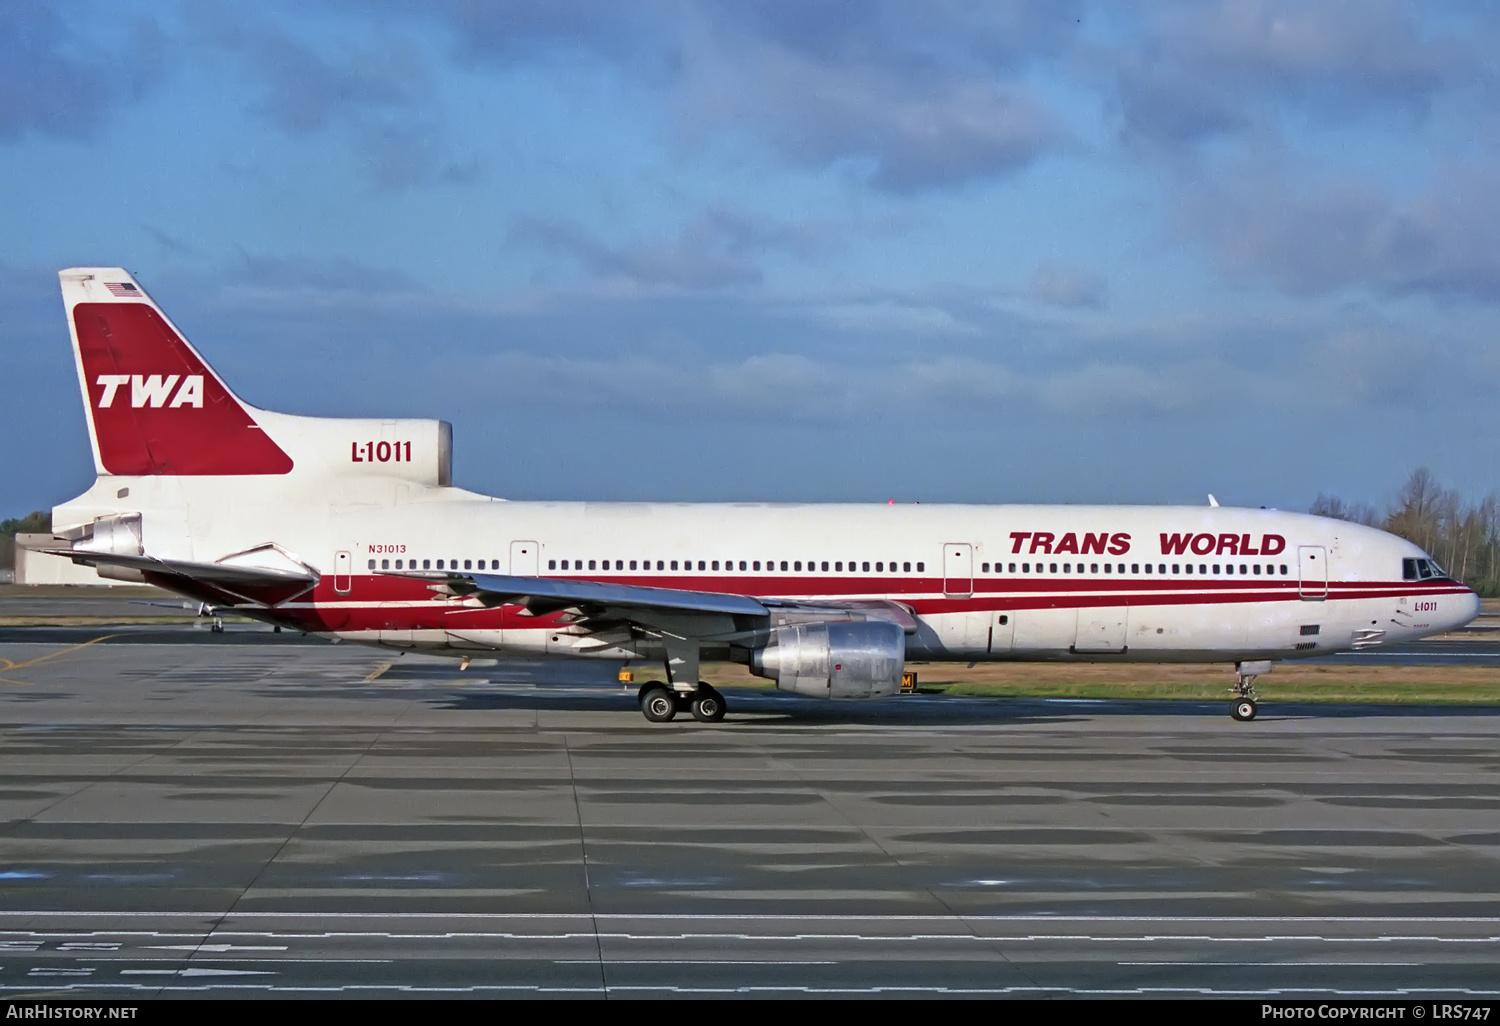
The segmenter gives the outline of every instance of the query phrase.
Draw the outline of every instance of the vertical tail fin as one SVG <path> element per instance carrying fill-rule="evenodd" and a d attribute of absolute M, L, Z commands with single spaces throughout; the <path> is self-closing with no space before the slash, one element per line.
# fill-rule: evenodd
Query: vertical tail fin
<path fill-rule="evenodd" d="M 254 409 L 241 402 L 198 354 L 127 271 L 119 268 L 72 268 L 59 273 L 98 474 L 118 475 L 265 475 L 290 473 L 294 462 L 254 419 Z"/>

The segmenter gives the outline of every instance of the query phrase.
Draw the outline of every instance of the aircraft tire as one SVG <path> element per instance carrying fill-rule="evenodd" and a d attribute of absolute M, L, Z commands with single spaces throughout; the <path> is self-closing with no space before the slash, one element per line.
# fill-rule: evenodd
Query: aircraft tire
<path fill-rule="evenodd" d="M 1234 701 L 1231 707 L 1231 716 L 1238 721 L 1249 721 L 1255 719 L 1258 711 L 1255 701 L 1248 698 L 1242 698 Z"/>
<path fill-rule="evenodd" d="M 726 706 L 722 695 L 709 685 L 701 682 L 690 706 L 693 717 L 700 722 L 715 722 L 722 721 L 726 712 Z"/>
<path fill-rule="evenodd" d="M 657 684 L 643 689 L 640 698 L 641 711 L 649 722 L 668 722 L 674 719 L 678 711 L 675 696 L 664 686 Z"/>

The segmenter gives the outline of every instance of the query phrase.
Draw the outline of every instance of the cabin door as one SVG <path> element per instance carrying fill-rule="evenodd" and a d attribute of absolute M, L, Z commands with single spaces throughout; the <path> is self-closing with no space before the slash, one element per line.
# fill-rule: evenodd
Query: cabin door
<path fill-rule="evenodd" d="M 510 572 L 511 576 L 539 576 L 539 545 L 534 541 L 513 541 L 511 545 Z"/>
<path fill-rule="evenodd" d="M 949 543 L 944 546 L 943 555 L 944 577 L 944 594 L 949 597 L 967 597 L 973 594 L 973 549 L 970 543 Z"/>
<path fill-rule="evenodd" d="M 1298 546 L 1299 594 L 1303 600 L 1321 600 L 1326 599 L 1328 592 L 1327 550 L 1321 546 Z"/>
<path fill-rule="evenodd" d="M 347 551 L 338 551 L 336 555 L 335 563 L 334 586 L 335 592 L 342 595 L 350 593 L 351 588 L 351 570 L 352 562 L 351 553 Z"/>

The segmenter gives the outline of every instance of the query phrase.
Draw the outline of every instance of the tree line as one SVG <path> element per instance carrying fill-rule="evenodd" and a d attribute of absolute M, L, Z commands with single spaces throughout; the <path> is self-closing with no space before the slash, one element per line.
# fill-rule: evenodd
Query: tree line
<path fill-rule="evenodd" d="M 1470 502 L 1455 489 L 1445 489 L 1427 467 L 1414 470 L 1388 506 L 1381 510 L 1369 503 L 1347 503 L 1332 494 L 1319 494 L 1310 509 L 1311 513 L 1377 527 L 1411 541 L 1423 549 L 1452 575 L 1488 598 L 1500 595 L 1500 496 L 1493 491 L 1477 502 Z"/>

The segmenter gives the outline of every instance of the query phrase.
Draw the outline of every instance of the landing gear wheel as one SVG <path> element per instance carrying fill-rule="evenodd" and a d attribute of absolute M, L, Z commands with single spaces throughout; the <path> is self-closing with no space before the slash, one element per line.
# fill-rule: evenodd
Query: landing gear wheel
<path fill-rule="evenodd" d="M 708 684 L 700 682 L 699 687 L 692 700 L 691 711 L 695 719 L 701 722 L 715 722 L 722 721 L 726 712 L 726 704 L 721 694 Z"/>
<path fill-rule="evenodd" d="M 1257 712 L 1257 704 L 1253 699 L 1241 698 L 1233 702 L 1231 708 L 1231 716 L 1238 721 L 1249 721 L 1255 719 Z"/>
<path fill-rule="evenodd" d="M 640 697 L 640 708 L 646 719 L 651 722 L 669 722 L 677 715 L 677 705 L 674 695 L 664 686 L 657 684 L 643 687 Z"/>

